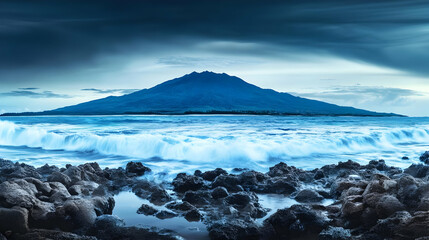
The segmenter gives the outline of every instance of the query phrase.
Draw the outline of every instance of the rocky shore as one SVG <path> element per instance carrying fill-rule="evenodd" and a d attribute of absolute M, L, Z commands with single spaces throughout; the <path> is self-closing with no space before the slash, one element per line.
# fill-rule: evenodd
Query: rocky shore
<path fill-rule="evenodd" d="M 387 166 L 383 160 L 373 161 L 364 166 L 350 160 L 308 171 L 281 163 L 272 167 L 265 173 L 244 169 L 235 169 L 230 173 L 220 168 L 205 172 L 197 171 L 193 174 L 179 173 L 171 183 L 159 184 L 148 180 L 143 176 L 151 170 L 138 162 L 129 162 L 125 168 L 101 169 L 97 163 L 89 163 L 77 166 L 68 165 L 63 168 L 46 165 L 39 168 L 6 160 L 0 160 L 0 239 L 59 239 L 63 240 L 90 239 L 183 239 L 176 233 L 167 229 L 150 229 L 126 226 L 123 220 L 112 214 L 115 204 L 114 196 L 123 191 L 130 191 L 149 202 L 134 210 L 139 214 L 154 216 L 160 219 L 182 217 L 189 221 L 201 221 L 206 225 L 210 239 L 310 239 L 331 240 L 354 239 L 359 240 L 382 239 L 429 239 L 429 164 L 429 153 L 424 153 L 420 159 L 424 164 L 416 164 L 404 169 Z M 274 194 L 282 198 L 294 199 L 298 203 L 273 211 L 261 205 L 260 194 Z M 321 204 L 329 198 L 331 205 Z"/>

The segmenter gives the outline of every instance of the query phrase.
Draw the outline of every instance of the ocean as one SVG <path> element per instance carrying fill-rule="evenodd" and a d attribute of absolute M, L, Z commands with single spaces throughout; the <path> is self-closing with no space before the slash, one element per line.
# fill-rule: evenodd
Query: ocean
<path fill-rule="evenodd" d="M 265 172 L 270 167 L 281 161 L 304 169 L 312 169 L 350 159 L 363 164 L 371 160 L 384 159 L 388 165 L 406 168 L 411 164 L 419 162 L 418 158 L 421 153 L 429 149 L 429 118 L 399 117 L 320 117 L 286 116 L 218 115 L 187 115 L 181 116 L 130 115 L 126 116 L 47 116 L 25 117 L 0 117 L 0 158 L 2 158 L 38 166 L 46 164 L 61 166 L 96 161 L 103 167 L 124 167 L 128 161 L 140 161 L 152 169 L 151 175 L 159 179 L 170 179 L 180 172 L 187 172 L 191 173 L 197 169 L 208 170 L 220 167 L 232 172 L 236 168 L 250 169 Z"/>

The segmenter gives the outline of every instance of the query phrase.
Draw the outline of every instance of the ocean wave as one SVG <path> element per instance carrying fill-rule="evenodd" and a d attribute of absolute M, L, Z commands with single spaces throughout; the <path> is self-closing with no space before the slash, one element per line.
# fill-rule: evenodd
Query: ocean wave
<path fill-rule="evenodd" d="M 22 146 L 34 148 L 41 148 L 47 150 L 59 150 L 85 152 L 95 152 L 100 154 L 126 156 L 145 159 L 155 157 L 166 159 L 185 160 L 199 162 L 222 162 L 235 161 L 243 159 L 250 160 L 256 163 L 263 162 L 273 158 L 286 158 L 309 156 L 313 154 L 336 153 L 347 153 L 366 152 L 383 149 L 390 150 L 400 148 L 401 144 L 412 142 L 427 142 L 429 138 L 429 133 L 428 129 L 408 128 L 385 129 L 359 133 L 344 133 L 327 134 L 322 132 L 317 134 L 307 134 L 301 135 L 297 134 L 281 135 L 256 134 L 252 135 L 238 134 L 226 137 L 221 134 L 213 136 L 209 135 L 202 137 L 200 132 L 197 137 L 191 133 L 177 133 L 171 134 L 152 132 L 139 132 L 135 134 L 126 134 L 116 133 L 100 135 L 89 131 L 51 131 L 41 126 L 20 125 L 9 121 L 0 121 L 0 145 L 7 146 Z"/>

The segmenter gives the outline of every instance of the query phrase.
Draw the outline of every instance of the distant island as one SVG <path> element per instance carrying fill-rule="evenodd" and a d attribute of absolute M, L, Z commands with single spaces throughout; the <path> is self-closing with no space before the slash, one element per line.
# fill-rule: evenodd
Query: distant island
<path fill-rule="evenodd" d="M 223 73 L 222 74 L 205 71 L 200 73 L 195 72 L 164 82 L 149 89 L 145 89 L 121 96 L 112 96 L 75 105 L 42 112 L 7 113 L 1 116 L 50 115 L 111 115 L 134 114 L 159 114 L 164 115 L 187 114 L 244 114 L 267 115 L 300 115 L 315 116 L 319 115 L 328 116 L 402 116 L 392 113 L 382 113 L 364 110 L 351 107 L 346 107 L 315 100 L 298 97 L 270 89 L 264 89 L 246 82 L 240 78 Z"/>

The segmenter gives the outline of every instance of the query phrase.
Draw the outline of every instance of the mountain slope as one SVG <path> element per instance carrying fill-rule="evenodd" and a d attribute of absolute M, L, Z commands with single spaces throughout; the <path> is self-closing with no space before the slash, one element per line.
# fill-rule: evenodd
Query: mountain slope
<path fill-rule="evenodd" d="M 88 102 L 44 112 L 41 114 L 116 114 L 139 113 L 174 114 L 195 113 L 211 113 L 215 112 L 230 113 L 279 114 L 324 115 L 363 115 L 368 116 L 395 115 L 379 113 L 348 107 L 343 107 L 319 101 L 296 97 L 286 93 L 282 93 L 269 89 L 263 89 L 248 83 L 239 78 L 227 75 L 210 72 L 203 72 L 199 73 L 193 72 L 182 77 L 167 81 L 149 89 L 145 89 L 129 94 L 117 97 L 113 96 Z"/>

